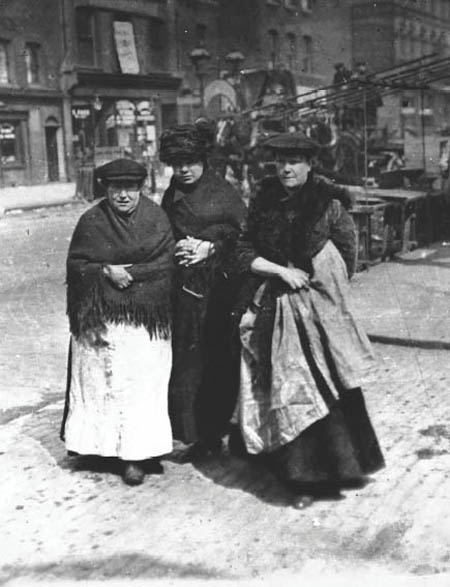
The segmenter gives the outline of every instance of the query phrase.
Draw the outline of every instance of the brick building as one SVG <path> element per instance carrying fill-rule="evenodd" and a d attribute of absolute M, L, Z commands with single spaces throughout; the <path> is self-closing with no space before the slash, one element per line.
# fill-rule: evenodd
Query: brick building
<path fill-rule="evenodd" d="M 175 0 L 64 0 L 65 45 L 62 72 L 62 85 L 64 90 L 67 127 L 71 132 L 68 142 L 72 142 L 76 165 L 99 164 L 103 161 L 128 153 L 140 160 L 151 159 L 155 154 L 157 137 L 161 129 L 177 121 L 177 97 L 181 79 L 177 72 L 176 46 L 174 42 L 175 30 Z"/>
<path fill-rule="evenodd" d="M 220 71 L 223 66 L 223 57 L 220 52 L 219 35 L 219 0 L 176 0 L 175 5 L 176 39 L 176 59 L 177 69 L 183 77 L 182 84 L 178 100 L 178 114 L 179 122 L 192 122 L 202 111 L 202 96 L 204 87 L 220 77 Z M 193 51 L 201 57 L 196 61 L 192 61 L 191 55 Z"/>
<path fill-rule="evenodd" d="M 64 126 L 62 106 L 62 96 L 59 85 L 60 50 L 62 38 L 58 3 L 51 0 L 32 2 L 25 0 L 0 3 L 0 186 L 31 184 L 66 179 L 66 167 L 64 151 Z"/>
<path fill-rule="evenodd" d="M 450 38 L 450 2 L 446 0 L 379 0 L 375 3 L 368 0 L 356 0 L 352 9 L 352 51 L 355 61 L 365 61 L 371 71 L 384 69 L 434 53 L 437 57 L 449 54 Z M 429 168 L 436 170 L 439 156 L 440 136 L 448 132 L 450 125 L 450 97 L 448 81 L 442 80 L 434 83 L 423 91 L 406 89 L 383 98 L 384 106 L 378 112 L 378 127 L 387 128 L 391 139 L 404 142 L 407 164 L 421 166 L 425 162 Z M 427 156 L 423 157 L 423 132 L 425 137 Z M 420 82 L 420 68 L 417 72 L 417 81 Z"/>
<path fill-rule="evenodd" d="M 220 25 L 220 34 L 222 55 L 231 50 L 240 50 L 245 56 L 243 69 L 286 69 L 292 72 L 299 92 L 305 89 L 319 87 L 330 84 L 333 77 L 334 63 L 341 62 L 349 63 L 352 59 L 351 51 L 350 0 L 245 0 L 223 0 L 221 4 Z"/>

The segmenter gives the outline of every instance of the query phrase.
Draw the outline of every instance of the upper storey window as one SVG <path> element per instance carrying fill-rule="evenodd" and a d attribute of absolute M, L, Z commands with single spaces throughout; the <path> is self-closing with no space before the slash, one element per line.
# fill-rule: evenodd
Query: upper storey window
<path fill-rule="evenodd" d="M 89 7 L 80 7 L 76 9 L 76 30 L 78 54 L 78 64 L 91 66 L 95 65 L 95 13 Z"/>
<path fill-rule="evenodd" d="M 39 84 L 41 80 L 40 69 L 40 62 L 41 58 L 40 51 L 40 45 L 35 43 L 28 43 L 25 47 L 25 59 L 26 69 L 27 83 L 30 85 L 35 84 Z"/>
<path fill-rule="evenodd" d="M 0 84 L 8 84 L 10 80 L 9 77 L 8 49 L 8 42 L 0 39 Z"/>

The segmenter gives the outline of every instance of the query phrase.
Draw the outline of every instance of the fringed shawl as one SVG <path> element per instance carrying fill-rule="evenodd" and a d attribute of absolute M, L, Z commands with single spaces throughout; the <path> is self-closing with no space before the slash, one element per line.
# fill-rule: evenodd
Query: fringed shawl
<path fill-rule="evenodd" d="M 170 300 L 173 265 L 174 242 L 170 225 L 166 215 L 157 205 L 141 196 L 137 209 L 128 217 L 123 217 L 115 213 L 105 199 L 82 215 L 75 229 L 69 249 L 67 264 L 67 311 L 73 336 L 78 336 L 92 330 L 101 331 L 106 322 L 123 323 L 146 327 L 151 335 L 167 337 L 170 331 L 171 313 Z M 104 264 L 132 264 L 127 270 L 133 277 L 133 283 L 125 289 L 118 289 L 103 273 Z"/>

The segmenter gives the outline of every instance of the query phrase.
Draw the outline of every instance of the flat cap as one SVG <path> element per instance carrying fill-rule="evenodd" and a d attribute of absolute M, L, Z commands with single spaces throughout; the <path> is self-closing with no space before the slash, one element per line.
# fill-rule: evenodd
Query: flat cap
<path fill-rule="evenodd" d="M 262 146 L 275 150 L 296 151 L 314 153 L 318 150 L 319 146 L 317 143 L 308 137 L 301 131 L 291 133 L 289 132 L 272 136 L 262 144 Z"/>
<path fill-rule="evenodd" d="M 127 181 L 142 181 L 146 178 L 147 174 L 146 168 L 135 161 L 127 158 L 120 158 L 103 165 L 95 169 L 95 179 L 102 181 L 118 181 L 122 180 Z"/>

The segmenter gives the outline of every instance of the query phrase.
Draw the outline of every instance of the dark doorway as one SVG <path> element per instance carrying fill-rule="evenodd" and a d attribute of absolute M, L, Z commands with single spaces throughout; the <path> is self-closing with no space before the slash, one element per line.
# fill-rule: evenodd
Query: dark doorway
<path fill-rule="evenodd" d="M 46 126 L 45 130 L 46 142 L 46 148 L 48 171 L 48 181 L 52 182 L 60 180 L 59 179 L 58 146 L 57 145 L 57 135 L 58 127 L 50 126 Z"/>

